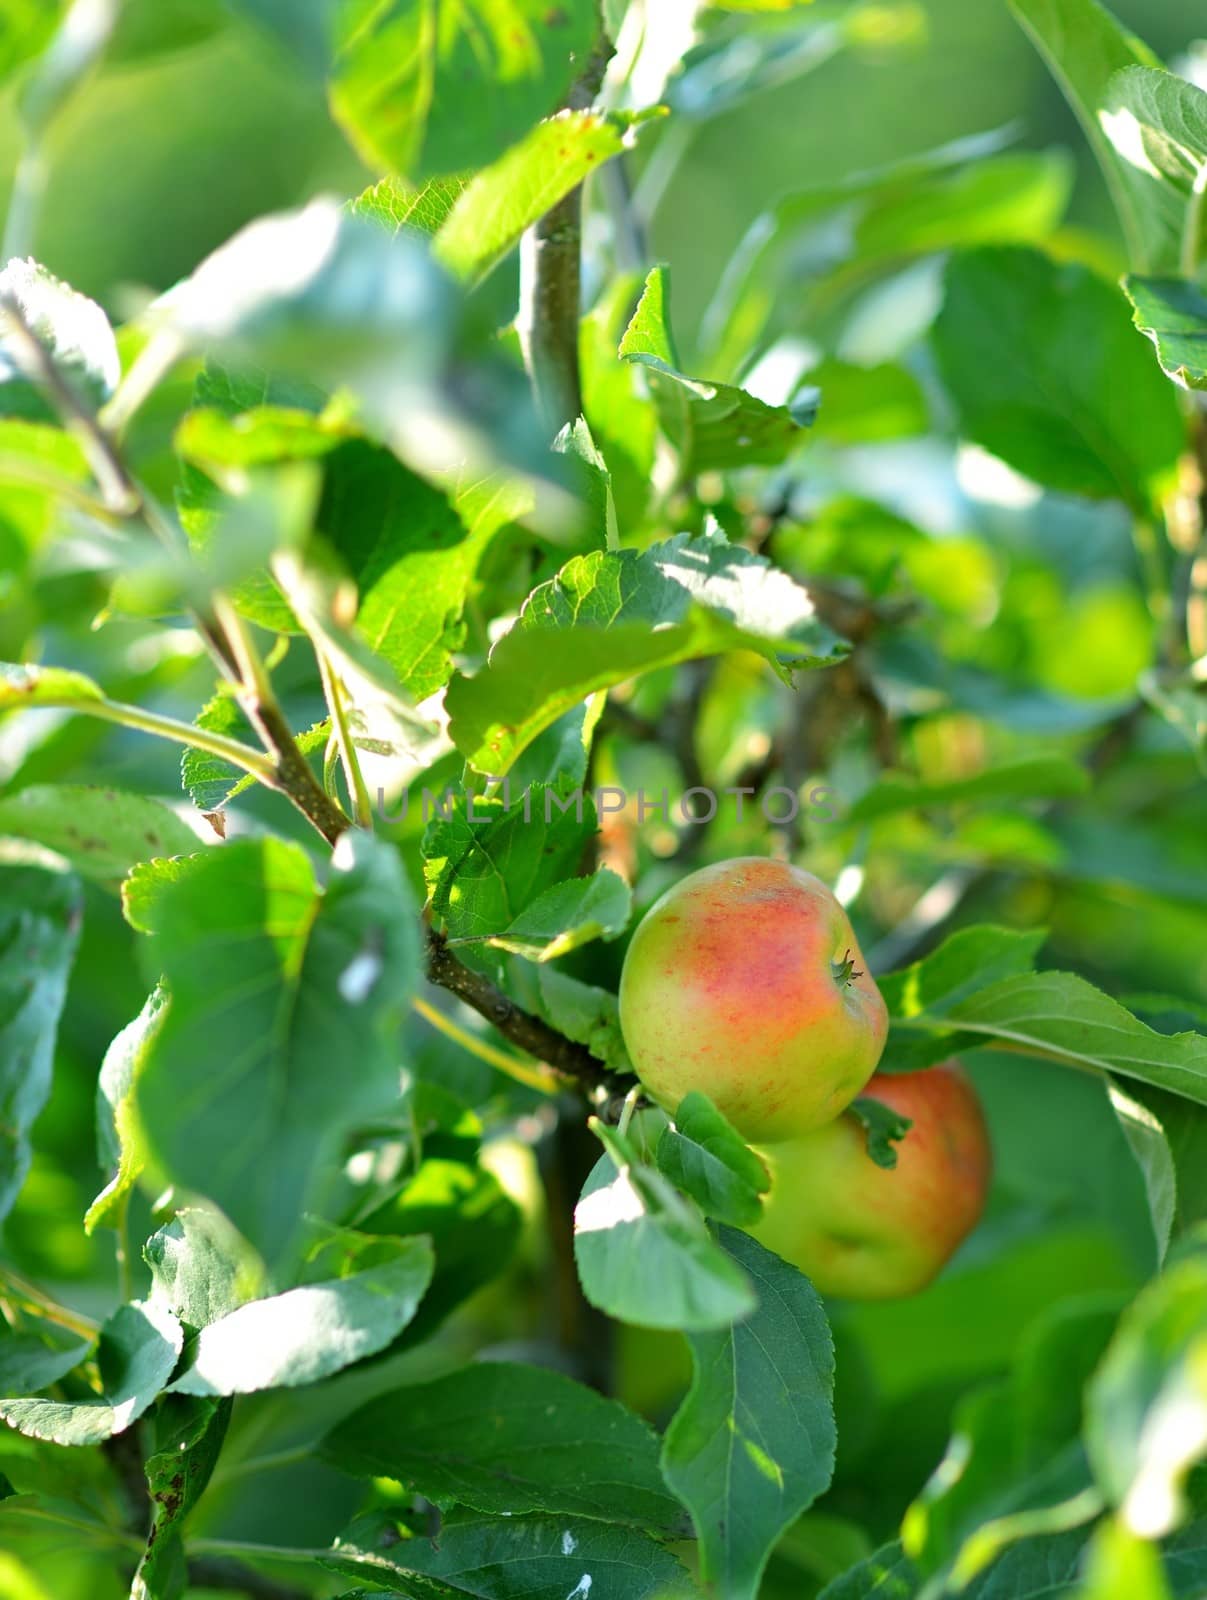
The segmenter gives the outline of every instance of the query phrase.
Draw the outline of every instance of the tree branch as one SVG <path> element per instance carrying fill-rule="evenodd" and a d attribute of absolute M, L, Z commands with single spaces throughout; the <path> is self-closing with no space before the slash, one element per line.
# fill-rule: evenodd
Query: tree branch
<path fill-rule="evenodd" d="M 473 1008 L 510 1041 L 546 1065 L 556 1073 L 585 1090 L 623 1096 L 633 1084 L 609 1070 L 589 1051 L 517 1005 L 487 978 L 461 963 L 449 950 L 444 934 L 428 929 L 428 978 Z"/>
<path fill-rule="evenodd" d="M 521 294 L 517 325 L 538 408 L 551 437 L 583 413 L 579 359 L 579 330 L 581 310 L 581 254 L 582 190 L 579 184 L 524 235 L 521 247 Z M 587 110 L 597 97 L 613 48 L 602 27 L 583 69 L 568 95 L 563 109 Z"/>

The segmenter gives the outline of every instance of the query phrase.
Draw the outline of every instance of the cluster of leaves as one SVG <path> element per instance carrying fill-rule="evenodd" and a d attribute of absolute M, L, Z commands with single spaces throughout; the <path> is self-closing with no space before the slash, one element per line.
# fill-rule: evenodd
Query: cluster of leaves
<path fill-rule="evenodd" d="M 1165 69 L 1091 0 L 1012 0 L 1086 126 L 1118 207 L 1128 258 L 1066 226 L 1068 159 L 987 137 L 785 196 L 750 228 L 690 346 L 672 323 L 669 269 L 621 270 L 621 238 L 642 220 L 621 182 L 599 245 L 608 284 L 577 320 L 577 188 L 588 175 L 912 19 L 893 8 L 749 1 L 701 9 L 686 59 L 661 62 L 652 1 L 603 8 L 624 48 L 600 88 L 606 37 L 592 0 L 309 6 L 229 0 L 289 53 L 379 181 L 360 195 L 254 221 L 125 326 L 23 254 L 48 130 L 96 63 L 149 55 L 230 26 L 223 7 L 79 4 L 2 58 L 19 68 L 26 147 L 0 280 L 0 461 L 4 462 L 0 837 L 0 1346 L 0 1527 L 18 1575 L 52 1573 L 57 1593 L 170 1600 L 215 1586 L 264 1593 L 596 1600 L 1080 1595 L 1170 1600 L 1207 1584 L 1207 1037 L 1203 1034 L 1201 777 L 1207 742 L 1203 230 L 1207 93 Z M 749 1237 L 769 1184 L 761 1162 L 700 1093 L 670 1116 L 636 1104 L 614 997 L 622 937 L 663 886 L 696 860 L 773 849 L 841 884 L 893 1015 L 885 1071 L 982 1054 L 995 1134 L 1024 1154 L 954 1272 L 908 1307 L 826 1308 L 805 1277 Z M 79 1280 L 49 1294 L 21 1269 L 51 1266 L 45 1214 L 76 1204 L 67 1084 L 95 1081 L 99 1180 L 56 1228 L 80 1235 Z M 241 1525 L 229 1486 L 302 1470 L 320 1485 L 256 1501 L 263 1518 Z M 1074 1191 L 1119 1192 L 1141 1182 L 1148 1232 L 1121 1257 L 1127 1217 Z M 521 316 L 500 331 L 490 297 L 527 236 Z M 1046 1113 L 1073 1122 L 1045 1187 L 1035 1152 Z M 550 449 L 548 361 L 574 402 Z M 869 1153 L 889 1165 L 900 1129 L 869 1121 Z M 154 750 L 183 749 L 181 799 Z M 117 1281 L 88 1276 L 111 1236 Z"/>

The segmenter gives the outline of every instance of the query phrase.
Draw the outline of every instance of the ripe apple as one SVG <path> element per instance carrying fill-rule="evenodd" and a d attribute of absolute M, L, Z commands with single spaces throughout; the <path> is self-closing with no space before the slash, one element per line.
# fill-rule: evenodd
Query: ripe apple
<path fill-rule="evenodd" d="M 658 900 L 638 926 L 626 955 L 620 987 L 620 1021 L 631 1060 L 652 1097 L 671 1112 L 691 1090 L 703 1091 L 746 1139 L 757 1142 L 792 1138 L 833 1120 L 863 1088 L 881 1056 L 887 1031 L 887 1008 L 864 963 L 845 911 L 822 881 L 788 864 L 762 858 L 738 858 L 701 869 L 682 880 Z"/>
<path fill-rule="evenodd" d="M 763 1149 L 774 1180 L 764 1217 L 752 1231 L 762 1243 L 806 1274 L 822 1294 L 853 1299 L 885 1299 L 916 1293 L 935 1277 L 981 1217 L 992 1172 L 992 1152 L 979 1098 L 961 1066 L 954 1059 L 920 1072 L 875 1075 L 863 1091 L 913 1122 L 896 1148 L 897 1164 L 891 1169 L 876 1165 L 867 1152 L 867 1130 L 853 1111 L 805 1137 Z"/>

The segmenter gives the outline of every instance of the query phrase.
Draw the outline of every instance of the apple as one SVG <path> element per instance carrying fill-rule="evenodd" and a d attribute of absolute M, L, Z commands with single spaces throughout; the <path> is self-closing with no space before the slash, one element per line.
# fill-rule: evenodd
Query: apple
<path fill-rule="evenodd" d="M 755 1143 L 795 1137 L 834 1120 L 869 1080 L 883 1051 L 888 1011 L 863 959 L 845 911 L 828 888 L 813 875 L 785 863 L 762 858 L 737 858 L 692 872 L 660 898 L 639 924 L 626 954 L 620 986 L 620 1022 L 631 1061 L 651 1096 L 671 1113 L 690 1090 L 703 1091 L 744 1138 Z"/>
<path fill-rule="evenodd" d="M 895 1145 L 897 1166 L 884 1169 L 867 1152 L 867 1130 L 855 1112 L 848 1111 L 830 1125 L 795 1140 L 763 1148 L 774 1181 L 762 1221 L 751 1231 L 760 1242 L 799 1268 L 822 1294 L 851 1299 L 885 1299 L 913 1294 L 930 1283 L 981 1217 L 992 1173 L 991 1145 L 977 1092 L 958 1062 L 951 1060 L 922 1071 L 874 1076 L 862 1093 L 913 1121 L 903 1139 Z"/>

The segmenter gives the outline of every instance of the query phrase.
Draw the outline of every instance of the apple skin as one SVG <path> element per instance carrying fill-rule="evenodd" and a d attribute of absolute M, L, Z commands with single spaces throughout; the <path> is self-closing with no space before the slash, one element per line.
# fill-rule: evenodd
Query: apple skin
<path fill-rule="evenodd" d="M 979 1097 L 959 1063 L 951 1060 L 919 1072 L 875 1075 L 863 1092 L 913 1121 L 897 1148 L 896 1168 L 878 1167 L 867 1153 L 866 1129 L 851 1111 L 828 1126 L 799 1139 L 765 1148 L 762 1153 L 772 1171 L 773 1185 L 762 1221 L 751 1231 L 760 1242 L 805 1273 L 822 1294 L 848 1299 L 889 1299 L 914 1294 L 931 1282 L 981 1217 L 992 1174 L 992 1151 Z"/>
<path fill-rule="evenodd" d="M 658 900 L 637 928 L 626 955 L 620 986 L 620 1024 L 633 1065 L 653 1098 L 672 1114 L 688 1091 L 703 1091 L 744 1138 L 754 1143 L 795 1137 L 832 1121 L 865 1086 L 881 1056 L 887 1032 L 887 1009 L 862 957 L 845 911 L 822 881 L 786 863 L 750 856 L 709 866 L 687 876 Z M 853 969 L 845 980 L 835 971 L 849 959 Z"/>

